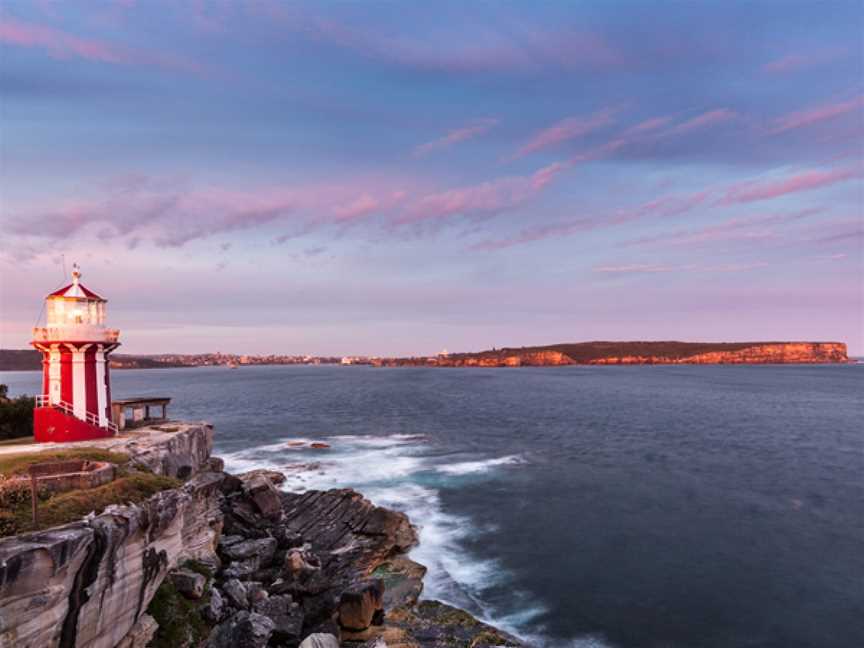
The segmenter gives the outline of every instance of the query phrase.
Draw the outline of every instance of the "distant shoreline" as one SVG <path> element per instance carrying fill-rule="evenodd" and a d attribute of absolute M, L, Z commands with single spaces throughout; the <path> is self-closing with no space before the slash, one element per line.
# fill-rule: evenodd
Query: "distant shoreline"
<path fill-rule="evenodd" d="M 609 342 L 599 341 L 534 347 L 504 348 L 475 352 L 399 358 L 282 356 L 252 356 L 228 354 L 164 355 L 112 355 L 111 369 L 166 369 L 177 368 L 303 365 L 368 365 L 378 367 L 513 367 L 536 366 L 605 365 L 750 364 L 842 364 L 856 361 L 848 356 L 846 344 L 839 342 L 758 342 L 714 343 L 661 341 Z M 42 371 L 42 356 L 35 350 L 0 350 L 0 371 Z"/>

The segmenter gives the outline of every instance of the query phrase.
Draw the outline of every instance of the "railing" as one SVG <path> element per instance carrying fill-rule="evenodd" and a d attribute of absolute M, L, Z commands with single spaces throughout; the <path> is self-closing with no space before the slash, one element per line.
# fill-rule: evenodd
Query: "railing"
<path fill-rule="evenodd" d="M 90 325 L 66 325 L 62 326 L 36 327 L 33 330 L 33 340 L 38 342 L 61 341 L 91 341 L 113 343 L 118 341 L 120 332 L 119 330 Z"/>
<path fill-rule="evenodd" d="M 57 402 L 51 403 L 49 395 L 36 395 L 35 402 L 36 407 L 53 407 L 72 417 L 77 417 L 71 404 L 62 400 Z M 119 430 L 118 426 L 109 420 L 103 426 L 100 422 L 100 418 L 88 411 L 85 418 L 86 422 L 96 427 L 109 430 L 114 434 L 118 434 Z"/>

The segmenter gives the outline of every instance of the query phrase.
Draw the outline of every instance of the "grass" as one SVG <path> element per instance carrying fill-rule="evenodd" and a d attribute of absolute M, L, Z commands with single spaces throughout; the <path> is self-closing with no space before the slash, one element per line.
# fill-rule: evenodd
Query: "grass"
<path fill-rule="evenodd" d="M 39 504 L 39 525 L 34 527 L 32 523 L 29 499 L 20 502 L 10 510 L 1 512 L 5 514 L 0 516 L 0 537 L 31 531 L 39 530 L 79 520 L 92 511 L 99 513 L 110 504 L 123 504 L 140 502 L 163 490 L 179 487 L 183 483 L 176 479 L 144 472 L 135 471 L 122 474 L 110 483 L 90 489 L 68 491 L 54 496 Z"/>
<path fill-rule="evenodd" d="M 23 445 L 36 443 L 33 435 L 29 436 L 24 436 L 0 440 L 0 446 L 15 445 Z"/>
<path fill-rule="evenodd" d="M 96 448 L 78 448 L 74 449 L 45 452 L 37 452 L 19 453 L 7 455 L 0 455 L 0 475 L 8 476 L 27 474 L 29 466 L 34 464 L 53 461 L 80 460 L 87 460 L 108 462 L 120 465 L 129 462 L 129 455 L 122 453 L 118 453 Z"/>

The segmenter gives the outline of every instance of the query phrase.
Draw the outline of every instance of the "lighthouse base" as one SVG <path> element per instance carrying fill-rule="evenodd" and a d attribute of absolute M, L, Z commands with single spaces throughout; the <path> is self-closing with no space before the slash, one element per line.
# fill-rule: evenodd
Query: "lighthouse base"
<path fill-rule="evenodd" d="M 115 436 L 111 430 L 90 424 L 53 407 L 36 407 L 34 411 L 34 439 L 37 443 L 56 442 L 69 442 L 84 441 L 105 438 Z"/>

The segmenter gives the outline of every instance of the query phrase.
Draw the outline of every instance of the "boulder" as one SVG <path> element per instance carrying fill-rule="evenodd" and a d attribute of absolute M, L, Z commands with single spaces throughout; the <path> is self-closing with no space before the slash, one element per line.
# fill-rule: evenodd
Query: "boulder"
<path fill-rule="evenodd" d="M 322 442 L 312 442 L 311 444 L 310 442 L 310 447 L 314 449 L 330 449 L 330 444 Z"/>
<path fill-rule="evenodd" d="M 245 609 L 249 606 L 246 587 L 242 582 L 235 578 L 231 578 L 223 584 L 222 589 L 226 597 L 229 604 L 234 607 L 240 609 Z"/>
<path fill-rule="evenodd" d="M 255 506 L 260 514 L 266 518 L 273 520 L 279 518 L 282 514 L 282 502 L 278 491 L 271 480 L 260 473 L 256 473 L 250 477 L 241 480 L 243 483 L 243 491 L 246 496 L 254 502 Z"/>
<path fill-rule="evenodd" d="M 281 485 L 286 481 L 286 477 L 283 472 L 267 469 L 255 469 L 239 475 L 237 476 L 242 480 L 246 480 L 252 478 L 253 476 L 260 475 L 265 477 L 271 481 L 275 485 Z"/>
<path fill-rule="evenodd" d="M 247 594 L 247 599 L 250 606 L 253 610 L 256 605 L 267 599 L 269 595 L 267 591 L 260 582 L 253 581 L 245 583 Z"/>
<path fill-rule="evenodd" d="M 188 599 L 198 600 L 203 596 L 205 587 L 208 579 L 203 575 L 188 569 L 178 569 L 170 573 L 171 581 L 179 593 Z"/>
<path fill-rule="evenodd" d="M 300 638 L 303 625 L 303 613 L 299 605 L 295 603 L 290 595 L 276 595 L 259 602 L 253 606 L 255 611 L 271 619 L 274 624 L 273 636 L 275 640 L 286 642 L 297 642 Z"/>
<path fill-rule="evenodd" d="M 300 643 L 299 648 L 341 648 L 338 640 L 334 635 L 323 633 L 316 633 L 308 636 Z"/>
<path fill-rule="evenodd" d="M 277 548 L 277 539 L 270 537 L 259 539 L 241 541 L 222 547 L 223 554 L 233 561 L 236 560 L 244 560 L 254 556 L 258 558 L 259 566 L 265 566 L 270 564 Z"/>
<path fill-rule="evenodd" d="M 244 611 L 237 612 L 231 617 L 214 628 L 207 642 L 207 648 L 265 648 L 273 634 L 274 622 L 267 617 L 254 612 Z"/>
<path fill-rule="evenodd" d="M 224 613 L 225 603 L 223 598 L 220 592 L 217 588 L 213 587 L 210 592 L 210 597 L 206 604 L 201 609 L 201 614 L 207 622 L 214 625 L 220 622 Z"/>
<path fill-rule="evenodd" d="M 383 620 L 383 606 L 384 584 L 381 579 L 374 579 L 355 588 L 343 592 L 339 600 L 338 617 L 340 626 L 347 630 L 356 632 L 365 630 L 375 621 L 378 626 Z"/>
<path fill-rule="evenodd" d="M 229 566 L 224 569 L 223 574 L 224 578 L 247 579 L 259 569 L 259 563 L 257 555 L 245 560 L 232 562 Z"/>

